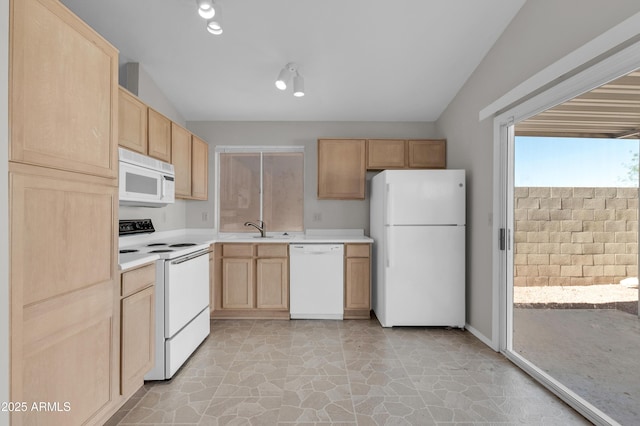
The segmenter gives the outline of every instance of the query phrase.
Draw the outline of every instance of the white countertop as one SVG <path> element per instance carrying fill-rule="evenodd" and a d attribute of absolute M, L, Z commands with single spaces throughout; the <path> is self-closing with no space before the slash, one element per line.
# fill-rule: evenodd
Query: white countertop
<path fill-rule="evenodd" d="M 122 271 L 130 269 L 158 260 L 159 258 L 158 254 L 140 253 L 128 253 L 126 254 L 119 254 L 119 269 Z"/>
<path fill-rule="evenodd" d="M 230 234 L 218 233 L 213 230 L 205 229 L 185 229 L 181 230 L 155 232 L 157 233 L 119 237 L 119 248 L 124 249 L 138 245 L 161 241 L 170 243 L 191 242 L 201 245 L 209 245 L 215 243 L 282 243 L 295 244 L 306 243 L 310 244 L 327 243 L 341 244 L 348 243 L 361 243 L 370 244 L 374 242 L 372 238 L 365 236 L 362 229 L 332 229 L 326 230 L 310 229 L 303 233 L 293 233 L 289 234 L 277 233 L 267 233 L 267 237 L 261 238 L 258 233 L 238 233 Z M 136 267 L 159 259 L 159 255 L 148 253 L 128 253 L 119 255 L 119 266 L 122 271 Z"/>
<path fill-rule="evenodd" d="M 373 243 L 373 239 L 365 236 L 363 230 L 359 229 L 338 229 L 334 230 L 330 229 L 324 230 L 311 229 L 303 233 L 292 233 L 288 234 L 278 233 L 267 233 L 267 237 L 263 238 L 256 233 L 217 234 L 216 242 L 222 243 L 226 242 L 261 243 L 289 243 L 294 244 L 307 243 L 311 244 L 318 243 L 333 243 L 337 244 L 344 243 Z"/>

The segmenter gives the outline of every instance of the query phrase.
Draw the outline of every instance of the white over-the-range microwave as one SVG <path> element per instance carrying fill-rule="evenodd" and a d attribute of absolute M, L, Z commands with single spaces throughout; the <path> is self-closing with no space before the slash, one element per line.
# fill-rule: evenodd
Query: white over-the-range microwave
<path fill-rule="evenodd" d="M 119 147 L 119 204 L 126 206 L 161 207 L 175 202 L 175 175 L 173 165 L 135 152 Z"/>

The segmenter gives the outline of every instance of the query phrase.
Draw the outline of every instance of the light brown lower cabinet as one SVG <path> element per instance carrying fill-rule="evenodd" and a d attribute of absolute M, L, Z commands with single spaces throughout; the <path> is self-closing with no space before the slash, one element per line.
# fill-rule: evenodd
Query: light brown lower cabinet
<path fill-rule="evenodd" d="M 155 293 L 155 264 L 148 265 L 122 273 L 121 278 L 122 285 L 121 290 L 122 297 L 121 304 L 121 341 L 120 352 L 121 356 L 120 375 L 120 394 L 126 397 L 130 396 L 143 385 L 144 376 L 154 365 L 154 351 L 155 311 L 154 307 Z"/>
<path fill-rule="evenodd" d="M 258 258 L 256 262 L 256 307 L 259 309 L 288 309 L 288 261 L 284 258 Z"/>
<path fill-rule="evenodd" d="M 38 167 L 9 163 L 9 177 L 11 198 L 9 203 L 11 240 L 10 245 L 11 325 L 11 401 L 25 401 L 30 410 L 11 412 L 11 425 L 68 425 L 97 424 L 107 416 L 118 401 L 118 341 L 113 337 L 118 335 L 119 321 L 116 290 L 118 285 L 117 256 L 117 222 L 118 188 L 108 179 Z M 32 403 L 59 402 L 62 412 L 31 411 Z"/>
<path fill-rule="evenodd" d="M 250 309 L 254 307 L 254 294 L 253 290 L 254 284 L 254 260 L 251 258 L 222 258 L 222 309 Z"/>
<path fill-rule="evenodd" d="M 211 244 L 210 248 L 209 257 L 209 271 L 210 287 L 209 291 L 210 303 L 209 305 L 210 309 L 210 315 L 214 312 L 215 295 L 214 289 L 215 283 L 215 277 L 216 267 L 215 269 L 216 261 L 216 249 L 215 244 Z"/>
<path fill-rule="evenodd" d="M 211 318 L 289 318 L 289 285 L 288 262 L 288 244 L 250 244 L 236 243 L 234 244 L 216 244 L 216 252 L 221 254 L 215 257 L 216 266 L 219 265 L 216 271 L 213 291 L 214 303 Z"/>
<path fill-rule="evenodd" d="M 371 248 L 370 244 L 346 244 L 345 253 L 345 281 L 344 314 L 344 319 L 366 319 L 370 318 L 370 290 L 371 286 L 370 273 L 371 266 L 370 257 L 370 252 Z"/>

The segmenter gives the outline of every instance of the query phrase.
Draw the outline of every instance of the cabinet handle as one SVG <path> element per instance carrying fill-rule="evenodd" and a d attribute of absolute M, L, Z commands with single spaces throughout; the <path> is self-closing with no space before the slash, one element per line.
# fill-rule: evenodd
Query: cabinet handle
<path fill-rule="evenodd" d="M 385 229 L 386 233 L 386 241 L 384 245 L 385 254 L 386 260 L 386 266 L 389 267 L 391 266 L 391 258 L 389 246 L 391 245 L 391 237 L 392 233 L 390 227 L 386 225 Z"/>
<path fill-rule="evenodd" d="M 171 264 L 175 264 L 175 265 L 183 263 L 187 261 L 192 260 L 198 257 L 209 254 L 211 250 L 203 250 L 205 251 L 194 253 L 195 254 L 185 256 L 177 259 L 171 262 Z"/>

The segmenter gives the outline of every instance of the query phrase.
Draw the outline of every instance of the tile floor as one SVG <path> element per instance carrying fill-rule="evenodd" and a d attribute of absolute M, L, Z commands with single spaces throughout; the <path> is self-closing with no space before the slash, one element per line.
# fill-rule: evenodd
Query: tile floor
<path fill-rule="evenodd" d="M 147 383 L 107 424 L 112 425 L 168 424 L 177 425 L 461 425 L 491 424 L 582 425 L 589 423 L 508 361 L 465 331 L 427 328 L 403 328 L 383 329 L 376 320 L 329 321 L 305 320 L 283 321 L 245 320 L 215 320 L 209 337 L 171 381 Z"/>
<path fill-rule="evenodd" d="M 514 309 L 513 342 L 514 350 L 592 404 L 623 425 L 640 425 L 640 360 L 637 355 L 640 351 L 640 321 L 637 316 L 613 309 Z"/>

